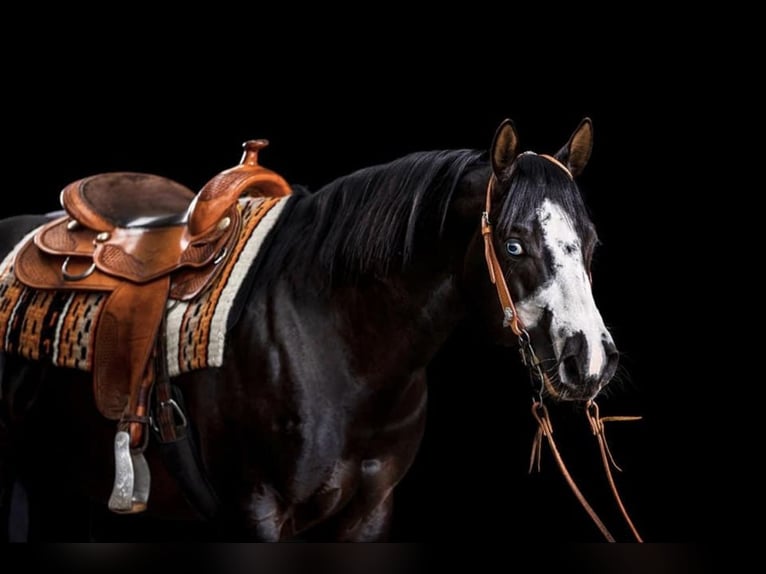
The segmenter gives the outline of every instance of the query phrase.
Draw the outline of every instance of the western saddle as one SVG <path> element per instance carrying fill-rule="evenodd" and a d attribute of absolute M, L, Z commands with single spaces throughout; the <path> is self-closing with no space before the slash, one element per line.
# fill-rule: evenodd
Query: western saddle
<path fill-rule="evenodd" d="M 269 144 L 265 139 L 245 141 L 241 163 L 216 175 L 196 194 L 181 184 L 161 176 L 130 172 L 101 173 L 72 182 L 62 190 L 60 200 L 66 214 L 41 228 L 19 252 L 15 262 L 15 273 L 20 282 L 34 289 L 100 291 L 108 294 L 96 326 L 92 370 L 95 401 L 100 414 L 119 423 L 115 439 L 115 482 L 108 506 L 113 512 L 134 513 L 146 509 L 151 479 L 143 453 L 148 441 L 149 393 L 166 358 L 159 347 L 169 299 L 189 301 L 205 291 L 217 276 L 238 237 L 242 224 L 238 201 L 242 195 L 265 198 L 286 196 L 292 192 L 284 178 L 258 164 L 258 152 Z M 159 431 L 172 438 L 174 421 L 180 410 L 167 389 L 156 390 Z"/>

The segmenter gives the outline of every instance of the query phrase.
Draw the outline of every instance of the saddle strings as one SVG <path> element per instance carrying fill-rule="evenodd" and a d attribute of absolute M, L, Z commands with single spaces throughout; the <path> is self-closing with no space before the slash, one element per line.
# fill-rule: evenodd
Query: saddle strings
<path fill-rule="evenodd" d="M 564 462 L 553 437 L 553 429 L 548 413 L 547 407 L 543 404 L 542 395 L 544 386 L 554 392 L 553 387 L 543 370 L 540 361 L 531 345 L 531 339 L 518 314 L 497 257 L 492 239 L 492 227 L 489 216 L 491 209 L 491 192 L 496 179 L 493 173 L 488 182 L 486 194 L 485 209 L 481 218 L 481 231 L 484 241 L 485 257 L 491 282 L 495 285 L 503 314 L 503 327 L 509 327 L 518 338 L 522 362 L 530 370 L 531 378 L 539 381 L 540 386 L 532 405 L 532 414 L 538 424 L 538 428 L 533 441 L 530 462 L 530 472 L 535 468 L 540 469 L 543 439 L 545 437 L 560 471 L 576 498 L 608 542 L 617 542 L 580 490 Z M 611 491 L 622 514 L 637 542 L 643 542 L 621 499 L 609 465 L 613 465 L 617 470 L 621 470 L 614 461 L 606 440 L 604 422 L 639 420 L 642 417 L 600 417 L 598 405 L 591 399 L 586 406 L 586 415 L 599 446 L 602 462 Z M 571 177 L 570 171 L 553 157 L 542 155 L 547 159 L 560 167 Z"/>

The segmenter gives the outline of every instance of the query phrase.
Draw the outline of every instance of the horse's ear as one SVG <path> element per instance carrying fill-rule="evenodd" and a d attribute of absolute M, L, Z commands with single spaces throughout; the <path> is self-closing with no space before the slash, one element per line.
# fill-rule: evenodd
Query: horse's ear
<path fill-rule="evenodd" d="M 500 179 L 513 162 L 517 155 L 518 151 L 518 136 L 512 121 L 506 118 L 497 129 L 493 139 L 491 150 L 492 167 L 496 177 Z"/>
<path fill-rule="evenodd" d="M 588 162 L 591 154 L 593 142 L 593 127 L 590 118 L 585 117 L 574 131 L 567 144 L 558 151 L 554 156 L 569 169 L 573 177 L 577 177 L 583 170 Z"/>

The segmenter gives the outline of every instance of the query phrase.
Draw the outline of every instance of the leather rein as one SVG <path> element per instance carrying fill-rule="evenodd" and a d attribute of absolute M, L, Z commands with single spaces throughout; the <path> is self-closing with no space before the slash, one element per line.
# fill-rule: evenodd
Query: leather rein
<path fill-rule="evenodd" d="M 491 194 L 496 178 L 493 172 L 489 180 L 486 193 L 485 210 L 481 216 L 481 231 L 484 241 L 484 251 L 490 279 L 496 288 L 503 315 L 503 326 L 511 329 L 518 339 L 522 363 L 528 368 L 533 382 L 537 381 L 538 388 L 532 404 L 532 414 L 539 427 L 534 438 L 530 460 L 529 472 L 536 468 L 539 473 L 544 436 L 565 480 L 577 499 L 609 543 L 616 541 L 578 487 L 566 466 L 553 438 L 553 428 L 547 408 L 543 402 L 543 388 L 554 396 L 558 394 L 555 390 L 532 346 L 530 336 L 518 314 L 495 250 L 492 235 L 493 228 L 489 216 L 491 212 Z M 601 454 L 602 464 L 615 501 L 637 542 L 643 541 L 626 510 L 618 491 L 611 470 L 611 466 L 621 470 L 614 461 L 606 440 L 604 422 L 639 420 L 642 417 L 601 417 L 597 403 L 592 399 L 586 403 L 585 413 L 592 431 L 597 440 Z M 552 156 L 540 154 L 540 156 L 556 164 L 572 179 L 572 175 L 568 168 Z"/>

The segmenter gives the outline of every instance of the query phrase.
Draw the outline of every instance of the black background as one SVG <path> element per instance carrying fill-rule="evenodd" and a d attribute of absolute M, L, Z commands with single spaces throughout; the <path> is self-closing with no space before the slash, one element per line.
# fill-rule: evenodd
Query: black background
<path fill-rule="evenodd" d="M 198 35 L 184 35 L 161 52 L 147 51 L 136 34 L 118 36 L 119 50 L 98 55 L 110 32 L 75 34 L 34 62 L 10 59 L 3 130 L 5 143 L 2 215 L 58 209 L 58 191 L 70 181 L 93 173 L 118 170 L 156 172 L 198 190 L 213 174 L 238 162 L 243 140 L 266 137 L 272 144 L 261 156 L 263 163 L 293 182 L 315 188 L 335 177 L 421 149 L 488 148 L 496 126 L 507 116 L 515 121 L 523 149 L 555 153 L 585 115 L 593 118 L 595 137 L 593 156 L 580 182 L 603 243 L 594 264 L 595 297 L 623 355 L 623 378 L 601 402 L 602 414 L 639 414 L 644 420 L 610 427 L 613 451 L 625 472 L 617 477 L 626 504 L 647 541 L 690 542 L 705 538 L 722 521 L 711 518 L 711 508 L 719 509 L 719 495 L 711 495 L 709 469 L 723 463 L 707 431 L 722 420 L 701 402 L 709 397 L 720 363 L 704 307 L 700 305 L 699 241 L 700 205 L 687 152 L 701 141 L 672 67 L 652 61 L 633 61 L 597 72 L 571 60 L 502 52 L 495 46 L 473 45 L 477 53 L 448 42 L 440 49 L 424 42 L 403 56 L 387 52 L 383 35 L 375 53 L 352 59 L 358 35 L 330 47 L 319 39 L 303 45 L 295 56 L 286 50 L 298 32 L 268 42 L 253 35 L 251 43 L 209 51 Z M 393 536 L 400 541 L 527 539 L 531 540 L 598 541 L 600 536 L 567 490 L 549 455 L 544 458 L 542 475 L 527 476 L 528 449 L 534 432 L 525 377 L 514 355 L 481 348 L 464 333 L 457 333 L 433 366 L 426 440 L 410 473 L 399 487 Z M 620 538 L 627 539 L 598 466 L 598 454 L 582 414 L 569 407 L 553 407 L 558 441 L 587 495 Z"/>

